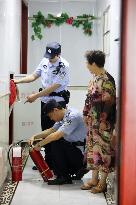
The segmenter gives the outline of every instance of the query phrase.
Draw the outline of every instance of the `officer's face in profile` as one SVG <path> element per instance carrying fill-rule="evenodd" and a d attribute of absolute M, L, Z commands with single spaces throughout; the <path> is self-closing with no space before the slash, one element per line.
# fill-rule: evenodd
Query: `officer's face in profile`
<path fill-rule="evenodd" d="M 59 58 L 56 54 L 55 56 L 51 56 L 49 59 L 49 60 L 51 63 L 55 63 L 58 59 Z"/>
<path fill-rule="evenodd" d="M 56 122 L 60 121 L 61 119 L 62 121 L 62 115 L 61 117 L 60 109 L 56 108 L 54 108 L 53 111 L 52 110 L 49 114 L 48 112 L 48 117 L 52 120 Z"/>

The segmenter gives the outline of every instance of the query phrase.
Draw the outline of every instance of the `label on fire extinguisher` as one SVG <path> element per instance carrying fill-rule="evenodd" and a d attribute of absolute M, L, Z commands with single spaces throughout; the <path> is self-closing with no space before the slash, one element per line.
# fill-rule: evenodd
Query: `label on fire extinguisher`
<path fill-rule="evenodd" d="M 21 147 L 14 147 L 13 150 L 13 157 L 21 157 Z"/>

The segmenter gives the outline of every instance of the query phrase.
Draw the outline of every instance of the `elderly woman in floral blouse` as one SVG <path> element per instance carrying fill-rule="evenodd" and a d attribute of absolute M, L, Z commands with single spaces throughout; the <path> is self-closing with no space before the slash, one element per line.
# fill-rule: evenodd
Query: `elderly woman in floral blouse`
<path fill-rule="evenodd" d="M 116 91 L 114 78 L 104 69 L 105 59 L 105 54 L 101 51 L 87 51 L 86 55 L 87 63 L 87 67 L 90 72 L 93 76 L 93 78 L 90 82 L 88 86 L 88 93 L 85 102 L 83 113 L 84 117 L 84 121 L 88 129 L 88 133 L 86 141 L 87 159 L 87 168 L 92 170 L 92 175 L 91 179 L 81 186 L 81 189 L 85 190 L 89 189 L 91 193 L 96 193 L 103 192 L 106 188 L 106 179 L 110 169 L 112 153 L 111 142 L 115 121 L 116 109 Z M 100 176 L 99 174 L 100 171 Z"/>

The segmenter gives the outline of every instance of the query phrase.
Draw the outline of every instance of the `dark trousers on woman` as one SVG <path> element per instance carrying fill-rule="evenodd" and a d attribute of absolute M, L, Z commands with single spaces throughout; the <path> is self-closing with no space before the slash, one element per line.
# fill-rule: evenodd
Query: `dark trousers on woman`
<path fill-rule="evenodd" d="M 83 166 L 83 155 L 81 150 L 74 144 L 74 145 L 71 143 L 67 141 L 63 139 L 58 140 L 51 143 L 51 151 L 53 162 L 53 166 L 55 169 L 55 174 L 59 177 L 69 178 L 70 176 L 71 175 L 76 174 Z"/>
<path fill-rule="evenodd" d="M 41 102 L 41 125 L 42 131 L 43 131 L 50 128 L 54 125 L 55 122 L 53 120 L 49 120 L 51 119 L 46 115 L 45 116 L 43 108 L 45 104 L 44 102 Z M 51 145 L 53 143 L 50 143 L 44 146 L 45 150 L 45 160 L 51 169 L 53 168 L 52 160 Z M 66 105 L 65 101 L 62 101 L 58 103 L 64 108 L 66 107 Z"/>

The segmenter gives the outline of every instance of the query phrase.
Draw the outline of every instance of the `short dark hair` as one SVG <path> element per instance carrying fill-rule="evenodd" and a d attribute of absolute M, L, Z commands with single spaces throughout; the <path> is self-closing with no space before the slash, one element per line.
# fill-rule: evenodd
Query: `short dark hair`
<path fill-rule="evenodd" d="M 57 108 L 61 110 L 62 108 L 62 106 L 57 102 L 55 102 L 57 101 L 53 99 L 48 101 L 47 102 L 43 107 L 42 110 L 43 111 L 45 115 L 47 115 L 55 109 L 53 108 Z"/>
<path fill-rule="evenodd" d="M 92 65 L 94 62 L 98 67 L 102 68 L 100 67 L 104 67 L 105 61 L 105 53 L 99 50 L 94 50 L 90 51 L 87 51 L 85 55 L 86 58 L 88 63 Z"/>

